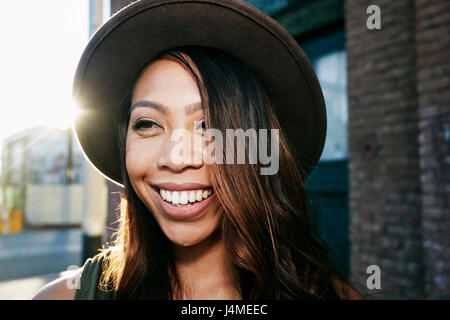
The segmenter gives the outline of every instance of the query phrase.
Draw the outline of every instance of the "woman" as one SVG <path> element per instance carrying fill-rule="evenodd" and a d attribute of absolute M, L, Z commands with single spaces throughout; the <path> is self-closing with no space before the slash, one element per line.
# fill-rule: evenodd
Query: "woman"
<path fill-rule="evenodd" d="M 284 30 L 267 16 L 241 1 L 197 1 L 193 4 L 175 0 L 141 1 L 130 6 L 115 16 L 93 37 L 81 60 L 75 80 L 74 95 L 86 111 L 75 125 L 80 143 L 89 160 L 106 176 L 124 186 L 120 226 L 114 246 L 91 259 L 73 276 L 59 279 L 43 288 L 35 298 L 45 299 L 295 299 L 310 298 L 343 299 L 362 297 L 331 262 L 325 245 L 317 235 L 309 220 L 306 194 L 302 182 L 317 161 L 323 148 L 325 121 L 323 100 L 317 80 L 301 50 Z M 126 61 L 119 63 L 116 57 L 127 57 L 131 44 L 121 45 L 122 51 L 114 54 L 106 51 L 130 30 L 142 30 L 157 48 L 143 46 Z M 149 35 L 156 26 L 167 26 L 154 35 L 166 43 L 158 47 L 158 40 Z M 80 289 L 69 289 L 67 283 L 81 276 Z M 255 132 L 247 141 L 241 133 Z M 263 54 L 256 52 L 260 45 L 266 46 Z M 237 162 L 241 150 L 246 162 Z M 212 35 L 213 31 L 218 42 L 211 41 Z M 154 21 L 148 27 L 145 21 Z M 187 24 L 192 28 L 185 33 Z"/>

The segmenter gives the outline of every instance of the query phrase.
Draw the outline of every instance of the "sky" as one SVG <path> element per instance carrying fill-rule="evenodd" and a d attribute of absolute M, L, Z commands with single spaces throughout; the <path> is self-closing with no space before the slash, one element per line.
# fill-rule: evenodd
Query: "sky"
<path fill-rule="evenodd" d="M 72 83 L 78 61 L 89 38 L 89 23 L 88 18 L 89 0 L 0 0 L 0 149 L 2 139 L 23 129 L 39 125 L 55 128 L 67 128 L 74 115 L 74 107 L 71 96 Z"/>

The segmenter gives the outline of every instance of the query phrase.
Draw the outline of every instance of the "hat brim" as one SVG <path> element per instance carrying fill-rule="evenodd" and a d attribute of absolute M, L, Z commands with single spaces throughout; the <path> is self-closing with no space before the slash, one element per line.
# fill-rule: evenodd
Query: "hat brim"
<path fill-rule="evenodd" d="M 142 0 L 127 6 L 112 17 L 94 34 L 84 51 L 77 68 L 73 85 L 73 98 L 82 111 L 73 124 L 82 149 L 93 165 L 104 175 L 117 183 L 122 184 L 119 150 L 115 135 L 114 118 L 118 113 L 122 99 L 140 72 L 154 56 L 164 50 L 185 45 L 199 45 L 219 49 L 232 55 L 248 65 L 257 75 L 264 85 L 274 106 L 282 129 L 294 151 L 297 163 L 302 169 L 304 179 L 318 162 L 324 146 L 326 131 L 326 115 L 324 99 L 317 77 L 303 51 L 289 33 L 272 18 L 243 1 L 201 0 L 166 0 L 162 1 Z"/>

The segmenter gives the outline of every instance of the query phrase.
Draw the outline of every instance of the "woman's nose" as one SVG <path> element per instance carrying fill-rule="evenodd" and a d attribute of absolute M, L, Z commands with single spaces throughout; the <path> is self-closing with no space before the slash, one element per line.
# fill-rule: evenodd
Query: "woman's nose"
<path fill-rule="evenodd" d="M 202 155 L 202 140 L 200 136 L 183 129 L 177 129 L 167 139 L 158 159 L 158 167 L 161 169 L 167 169 L 177 173 L 181 172 L 187 169 L 196 169 L 201 168 L 203 164 Z"/>

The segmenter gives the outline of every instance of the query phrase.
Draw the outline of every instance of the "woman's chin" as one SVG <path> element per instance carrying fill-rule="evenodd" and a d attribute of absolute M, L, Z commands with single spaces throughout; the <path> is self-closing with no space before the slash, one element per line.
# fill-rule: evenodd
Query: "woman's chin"
<path fill-rule="evenodd" d="M 216 226 L 209 228 L 205 228 L 205 230 L 201 230 L 201 226 L 200 228 L 192 226 L 174 226 L 176 227 L 163 228 L 163 231 L 167 238 L 174 244 L 183 247 L 189 247 L 194 246 L 202 242 L 211 237 L 217 227 Z"/>
<path fill-rule="evenodd" d="M 197 234 L 196 236 L 190 235 L 166 235 L 171 242 L 175 245 L 182 247 L 189 247 L 194 246 L 202 242 L 203 241 L 207 238 L 209 238 L 207 236 L 203 237 L 199 237 Z"/>
<path fill-rule="evenodd" d="M 203 214 L 199 219 L 190 221 L 180 220 L 174 220 L 168 219 L 162 214 L 157 215 L 156 218 L 161 229 L 166 236 L 173 244 L 184 247 L 188 247 L 196 245 L 211 237 L 220 226 L 220 219 L 221 213 L 216 206 Z"/>

